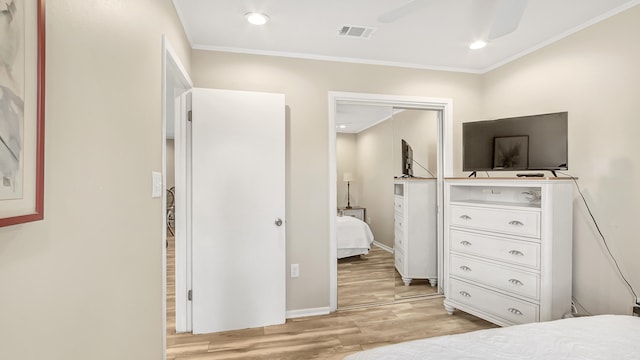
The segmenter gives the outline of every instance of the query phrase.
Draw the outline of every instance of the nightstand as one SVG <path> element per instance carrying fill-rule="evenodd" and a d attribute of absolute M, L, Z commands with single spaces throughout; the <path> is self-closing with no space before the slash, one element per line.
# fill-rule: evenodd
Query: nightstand
<path fill-rule="evenodd" d="M 366 222 L 365 217 L 366 212 L 366 208 L 360 207 L 353 207 L 349 209 L 342 207 L 344 208 L 338 208 L 338 211 L 342 213 L 345 216 L 351 216 L 359 219 L 364 222 Z"/>

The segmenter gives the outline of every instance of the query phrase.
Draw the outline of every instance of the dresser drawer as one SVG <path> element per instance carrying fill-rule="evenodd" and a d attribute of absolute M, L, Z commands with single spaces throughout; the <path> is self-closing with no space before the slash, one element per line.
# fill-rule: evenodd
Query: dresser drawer
<path fill-rule="evenodd" d="M 512 264 L 525 266 L 537 269 L 540 269 L 540 244 L 532 242 L 514 240 L 486 235 L 484 235 L 451 229 L 450 232 L 450 250 L 475 255 Z"/>
<path fill-rule="evenodd" d="M 499 209 L 472 207 L 453 205 L 451 207 L 451 225 L 469 228 L 499 232 L 509 234 L 520 235 L 539 238 L 540 234 L 540 213 L 537 211 L 527 211 L 507 209 Z"/>
<path fill-rule="evenodd" d="M 404 267 L 404 260 L 405 262 L 403 250 L 398 249 L 394 249 L 394 252 L 395 266 L 401 274 L 405 272 Z"/>
<path fill-rule="evenodd" d="M 496 265 L 478 260 L 456 255 L 450 255 L 450 274 L 459 277 L 476 282 L 483 283 L 490 286 L 519 295 L 528 297 L 534 299 L 539 299 L 539 284 L 540 278 L 538 274 L 521 271 Z"/>
<path fill-rule="evenodd" d="M 394 234 L 395 241 L 394 242 L 394 248 L 400 248 L 403 252 L 405 249 L 405 243 L 404 234 L 401 230 L 397 229 L 395 229 Z"/>
<path fill-rule="evenodd" d="M 395 213 L 398 215 L 403 215 L 404 213 L 404 199 L 401 197 L 396 197 L 398 196 L 394 197 L 394 205 Z"/>
<path fill-rule="evenodd" d="M 514 324 L 519 324 L 539 321 L 539 309 L 538 305 L 517 299 L 477 286 L 455 279 L 450 279 L 450 285 L 451 293 L 446 296 L 458 302 L 463 303 L 483 311 L 502 318 Z"/>
<path fill-rule="evenodd" d="M 394 218 L 394 229 L 399 231 L 404 232 L 405 226 L 405 221 L 404 217 L 399 215 L 395 215 Z"/>

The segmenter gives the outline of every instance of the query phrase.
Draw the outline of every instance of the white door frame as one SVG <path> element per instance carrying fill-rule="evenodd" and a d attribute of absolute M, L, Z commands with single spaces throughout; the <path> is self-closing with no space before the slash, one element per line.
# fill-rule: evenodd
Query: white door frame
<path fill-rule="evenodd" d="M 189 91 L 193 86 L 188 74 L 166 36 L 162 35 L 162 72 L 163 94 L 162 129 L 162 176 L 163 180 L 162 213 L 161 212 L 163 226 L 161 246 L 162 246 L 162 345 L 163 360 L 166 358 L 166 275 L 167 268 L 166 257 L 166 222 L 166 181 L 167 167 L 166 163 L 167 157 L 166 150 L 167 124 L 173 122 L 177 137 L 183 138 L 186 133 L 184 121 L 181 120 L 183 94 Z M 176 251 L 176 301 L 182 307 L 186 308 L 188 302 L 186 296 L 186 281 L 180 280 L 180 289 L 178 289 L 178 273 L 187 274 L 186 254 L 179 257 Z M 184 206 L 176 207 L 176 222 L 179 218 L 182 223 L 176 223 L 176 229 L 186 229 L 184 212 L 188 209 Z M 176 189 L 186 189 L 186 179 L 176 171 Z M 184 157 L 184 152 L 176 147 L 176 158 L 180 156 Z M 181 236 L 181 243 L 187 240 L 184 236 Z M 176 324 L 180 321 L 176 315 Z"/>
<path fill-rule="evenodd" d="M 439 111 L 440 115 L 438 120 L 437 193 L 437 201 L 438 209 L 437 213 L 438 281 L 439 290 L 444 288 L 443 279 L 443 251 L 444 239 L 442 230 L 444 225 L 443 208 L 443 202 L 444 178 L 452 176 L 452 99 L 444 98 L 436 98 L 363 93 L 339 92 L 329 91 L 329 98 L 329 180 L 329 206 L 330 262 L 329 266 L 330 272 L 330 311 L 336 311 L 338 298 L 337 289 L 337 246 L 336 237 L 337 193 L 336 154 L 336 127 L 335 117 L 338 104 L 351 104 L 401 107 L 402 108 Z"/>

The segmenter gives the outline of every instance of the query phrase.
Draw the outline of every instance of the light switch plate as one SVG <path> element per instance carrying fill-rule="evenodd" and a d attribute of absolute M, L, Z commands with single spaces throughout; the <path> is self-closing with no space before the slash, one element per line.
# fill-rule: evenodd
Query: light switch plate
<path fill-rule="evenodd" d="M 151 197 L 154 198 L 158 198 L 162 197 L 162 173 L 158 172 L 153 172 L 151 173 L 152 177 L 152 192 Z"/>

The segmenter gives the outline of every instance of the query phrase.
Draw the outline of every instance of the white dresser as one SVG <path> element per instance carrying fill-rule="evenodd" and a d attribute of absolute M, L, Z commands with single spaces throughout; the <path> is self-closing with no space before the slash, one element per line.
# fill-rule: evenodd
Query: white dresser
<path fill-rule="evenodd" d="M 572 264 L 572 218 L 573 184 L 569 178 L 550 178 L 541 180 L 519 179 L 447 179 L 445 186 L 445 308 L 451 315 L 456 308 L 502 326 L 558 319 L 571 310 Z"/>
<path fill-rule="evenodd" d="M 413 279 L 428 279 L 431 286 L 437 286 L 436 245 L 436 179 L 413 179 L 394 181 L 394 245 L 395 267 L 400 274 L 405 285 L 409 286 Z"/>

